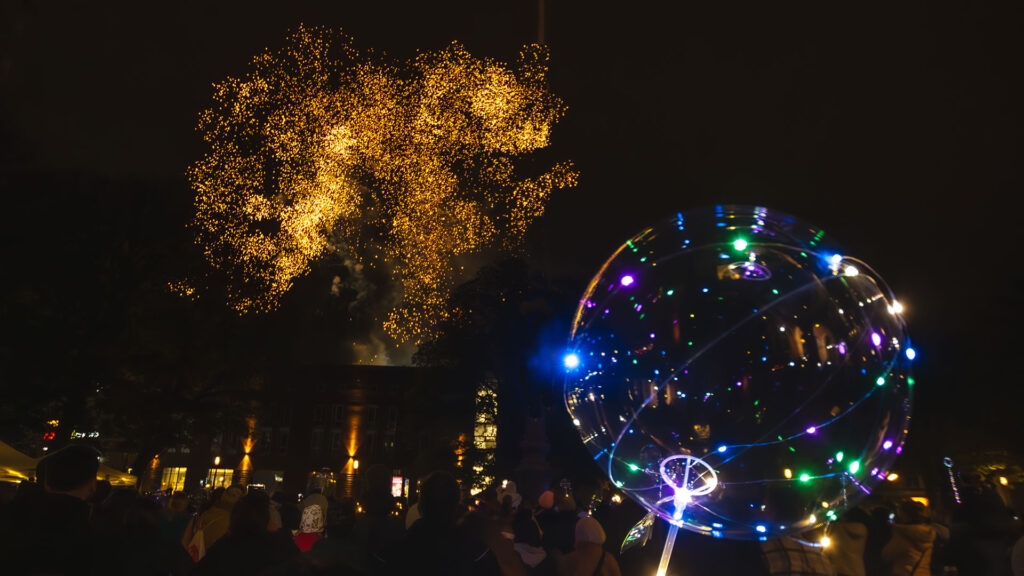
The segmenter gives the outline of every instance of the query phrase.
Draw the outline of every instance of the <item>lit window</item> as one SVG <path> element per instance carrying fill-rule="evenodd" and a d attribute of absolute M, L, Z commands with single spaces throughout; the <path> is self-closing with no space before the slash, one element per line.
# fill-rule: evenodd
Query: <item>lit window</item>
<path fill-rule="evenodd" d="M 234 469 L 214 468 L 210 468 L 206 480 L 206 486 L 210 488 L 217 488 L 221 487 L 225 488 L 231 485 L 234 474 Z"/>
<path fill-rule="evenodd" d="M 187 468 L 185 467 L 168 467 L 163 469 L 161 483 L 161 487 L 164 491 L 169 490 L 173 492 L 183 491 Z"/>

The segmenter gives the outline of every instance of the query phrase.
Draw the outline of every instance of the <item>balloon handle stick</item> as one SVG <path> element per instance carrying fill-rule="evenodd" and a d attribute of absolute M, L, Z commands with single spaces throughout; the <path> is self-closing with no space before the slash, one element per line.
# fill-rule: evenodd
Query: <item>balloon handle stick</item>
<path fill-rule="evenodd" d="M 657 576 L 665 576 L 672 553 L 679 527 L 674 524 L 670 524 L 668 533 L 665 542 L 657 573 Z"/>

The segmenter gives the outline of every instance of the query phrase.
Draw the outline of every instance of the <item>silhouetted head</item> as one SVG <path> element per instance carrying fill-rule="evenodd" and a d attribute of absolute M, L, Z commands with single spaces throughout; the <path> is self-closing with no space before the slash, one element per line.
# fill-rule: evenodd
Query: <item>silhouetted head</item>
<path fill-rule="evenodd" d="M 170 498 L 167 503 L 167 510 L 176 513 L 185 512 L 188 507 L 188 496 L 183 492 L 175 492 Z"/>
<path fill-rule="evenodd" d="M 460 495 L 459 485 L 453 475 L 444 471 L 434 471 L 422 483 L 420 493 L 419 509 L 423 517 L 433 521 L 438 521 L 444 523 L 454 523 L 456 516 Z"/>
<path fill-rule="evenodd" d="M 44 458 L 40 464 L 46 490 L 50 492 L 70 494 L 85 500 L 94 492 L 99 464 L 100 453 L 94 448 L 83 445 L 70 445 Z"/>
<path fill-rule="evenodd" d="M 270 502 L 269 496 L 265 492 L 259 491 L 254 491 L 242 497 L 232 508 L 230 517 L 229 532 L 234 535 L 256 535 L 266 533 L 270 520 L 270 514 L 269 510 Z"/>

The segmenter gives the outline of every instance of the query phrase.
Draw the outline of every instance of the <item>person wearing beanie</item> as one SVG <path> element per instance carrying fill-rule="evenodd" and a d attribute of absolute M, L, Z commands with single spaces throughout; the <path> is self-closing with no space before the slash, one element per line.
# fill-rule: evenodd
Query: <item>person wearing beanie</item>
<path fill-rule="evenodd" d="M 538 503 L 541 508 L 549 510 L 553 508 L 554 504 L 554 493 L 549 490 L 542 492 L 538 500 Z"/>
<path fill-rule="evenodd" d="M 570 576 L 589 576 L 593 575 L 608 576 L 621 576 L 620 568 L 614 556 L 606 551 L 603 546 L 606 538 L 605 532 L 597 520 L 589 516 L 579 519 L 574 528 L 575 542 L 573 551 L 561 558 L 559 574 L 564 574 Z"/>

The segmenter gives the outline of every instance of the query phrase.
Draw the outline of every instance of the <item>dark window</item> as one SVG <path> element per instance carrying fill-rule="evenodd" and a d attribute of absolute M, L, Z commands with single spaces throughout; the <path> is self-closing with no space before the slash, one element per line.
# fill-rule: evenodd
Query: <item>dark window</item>
<path fill-rule="evenodd" d="M 277 443 L 277 452 L 283 454 L 287 453 L 288 449 L 289 435 L 289 428 L 281 428 L 278 432 L 276 439 Z"/>
<path fill-rule="evenodd" d="M 329 409 L 329 407 L 325 406 L 318 406 L 314 410 L 313 424 L 322 424 L 326 423 Z"/>
<path fill-rule="evenodd" d="M 345 412 L 345 405 L 335 405 L 334 410 L 334 423 L 338 424 L 342 424 L 344 422 Z"/>
<path fill-rule="evenodd" d="M 367 426 L 375 426 L 377 418 L 377 406 L 367 406 L 365 410 L 366 417 L 365 420 Z"/>
<path fill-rule="evenodd" d="M 331 453 L 337 453 L 342 450 L 343 438 L 343 432 L 339 429 L 332 429 L 332 438 L 330 450 Z"/>
<path fill-rule="evenodd" d="M 311 446 L 311 452 L 315 454 L 320 453 L 323 447 L 324 437 L 324 430 L 321 428 L 314 428 L 312 432 L 311 439 L 310 448 Z"/>
<path fill-rule="evenodd" d="M 363 456 L 370 457 L 376 455 L 376 431 L 372 430 L 368 430 L 365 434 L 364 439 L 364 445 L 360 451 Z"/>
<path fill-rule="evenodd" d="M 393 406 L 389 406 L 386 410 L 386 427 L 388 431 L 393 431 L 397 428 L 398 412 L 397 407 Z"/>

